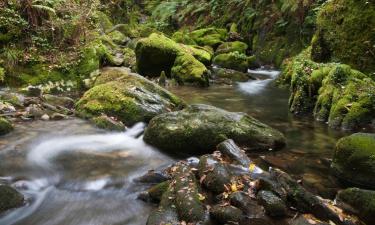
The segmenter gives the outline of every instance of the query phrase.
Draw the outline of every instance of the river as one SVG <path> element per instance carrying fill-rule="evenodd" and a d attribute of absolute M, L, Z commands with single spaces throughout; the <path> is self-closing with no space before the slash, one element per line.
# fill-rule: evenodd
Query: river
<path fill-rule="evenodd" d="M 151 169 L 156 169 L 177 161 L 143 142 L 141 135 L 145 125 L 140 123 L 122 133 L 110 133 L 96 128 L 85 121 L 78 119 L 70 119 L 61 121 L 37 121 L 17 124 L 14 132 L 0 139 L 0 182 L 11 184 L 23 193 L 28 200 L 28 204 L 0 217 L 0 225 L 72 225 L 145 224 L 149 213 L 153 206 L 137 200 L 137 194 L 144 189 L 148 186 L 134 182 L 134 178 L 139 176 Z M 275 166 L 285 170 L 293 175 L 313 191 L 329 198 L 340 185 L 329 173 L 329 162 L 335 143 L 344 133 L 330 129 L 324 124 L 316 122 L 309 116 L 296 118 L 288 112 L 288 91 L 274 86 L 273 81 L 280 74 L 276 71 L 255 70 L 250 72 L 258 79 L 230 86 L 212 86 L 206 89 L 187 87 L 172 88 L 170 90 L 190 103 L 202 103 L 209 104 L 229 110 L 244 112 L 282 131 L 287 136 L 288 146 L 279 152 L 252 153 L 251 155 L 262 167 Z"/>

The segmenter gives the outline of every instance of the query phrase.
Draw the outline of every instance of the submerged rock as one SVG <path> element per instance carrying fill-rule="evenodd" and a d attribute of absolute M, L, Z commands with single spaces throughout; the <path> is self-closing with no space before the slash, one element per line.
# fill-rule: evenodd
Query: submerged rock
<path fill-rule="evenodd" d="M 373 188 L 375 184 L 375 139 L 375 134 L 360 133 L 356 133 L 347 137 L 342 138 L 337 143 L 333 159 L 331 166 L 334 172 L 341 178 L 348 182 L 367 187 Z"/>
<path fill-rule="evenodd" d="M 375 224 L 375 191 L 369 190 L 365 190 L 357 188 L 350 188 L 338 192 L 336 199 L 336 201 L 338 204 L 343 206 L 343 208 L 352 213 L 358 214 L 361 217 L 369 224 Z"/>
<path fill-rule="evenodd" d="M 4 118 L 0 117 L 0 135 L 4 135 L 7 134 L 13 130 L 13 124 L 12 126 L 11 122 Z"/>
<path fill-rule="evenodd" d="M 234 70 L 230 69 L 222 68 L 213 68 L 212 71 L 212 76 L 215 82 L 220 83 L 226 83 L 231 84 L 234 82 L 245 82 L 251 79 L 251 80 L 256 79 L 250 75 L 250 74 Z"/>
<path fill-rule="evenodd" d="M 101 116 L 93 118 L 92 120 L 97 127 L 108 130 L 117 131 L 125 131 L 125 126 L 121 121 L 117 121 L 105 115 L 101 115 Z"/>
<path fill-rule="evenodd" d="M 151 120 L 145 132 L 144 140 L 148 143 L 171 153 L 180 154 L 206 153 L 212 150 L 221 142 L 227 139 L 232 139 L 237 143 L 251 150 L 266 150 L 282 148 L 285 144 L 285 138 L 282 133 L 274 129 L 243 113 L 229 112 L 212 106 L 204 105 L 192 105 L 181 111 L 168 113 L 157 116 Z"/>
<path fill-rule="evenodd" d="M 15 208 L 22 206 L 24 202 L 24 198 L 22 194 L 21 194 L 17 191 L 11 187 L 6 185 L 0 185 L 0 213 L 10 209 Z"/>
<path fill-rule="evenodd" d="M 87 91 L 81 99 L 77 103 L 77 112 L 81 117 L 88 118 L 96 117 L 105 114 L 108 116 L 113 117 L 127 125 L 132 125 L 138 122 L 144 121 L 148 121 L 155 116 L 159 114 L 172 111 L 181 108 L 184 104 L 180 99 L 156 84 L 137 74 L 131 73 L 128 69 L 120 68 L 106 68 L 101 71 L 101 75 L 97 79 L 93 88 Z"/>

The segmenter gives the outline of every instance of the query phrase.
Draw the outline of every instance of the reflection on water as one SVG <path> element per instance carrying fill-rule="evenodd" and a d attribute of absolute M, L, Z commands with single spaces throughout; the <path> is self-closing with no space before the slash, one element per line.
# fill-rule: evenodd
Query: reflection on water
<path fill-rule="evenodd" d="M 336 188 L 338 185 L 336 179 L 329 175 L 329 162 L 327 159 L 331 158 L 334 146 L 338 138 L 346 134 L 345 133 L 329 129 L 327 125 L 315 121 L 309 116 L 300 117 L 296 118 L 288 112 L 288 102 L 289 94 L 288 90 L 282 89 L 275 87 L 273 80 L 278 76 L 279 71 L 270 71 L 258 70 L 256 71 L 249 71 L 259 80 L 252 80 L 231 86 L 212 86 L 207 89 L 203 89 L 191 87 L 180 87 L 171 89 L 171 91 L 185 99 L 189 103 L 201 103 L 210 104 L 231 111 L 245 112 L 261 121 L 278 129 L 284 133 L 287 139 L 288 145 L 286 149 L 278 152 L 271 152 L 251 154 L 257 161 L 262 163 L 266 166 L 276 166 L 293 174 L 299 179 L 304 179 L 308 187 L 311 182 L 315 183 L 312 189 L 327 197 L 331 197 L 332 191 L 319 187 L 320 184 L 328 188 Z"/>
<path fill-rule="evenodd" d="M 172 163 L 172 159 L 160 153 L 155 149 L 143 142 L 142 137 L 137 137 L 143 132 L 144 124 L 138 124 L 124 133 L 104 133 L 81 120 L 75 119 L 66 121 L 48 122 L 39 121 L 17 125 L 15 131 L 9 135 L 0 139 L 0 182 L 11 184 L 23 193 L 28 199 L 28 205 L 13 211 L 0 218 L 0 224 L 18 224 L 23 225 L 46 224 L 50 225 L 71 224 L 145 224 L 147 217 L 142 216 L 148 214 L 151 208 L 136 198 L 138 192 L 147 187 L 133 182 L 134 178 L 143 174 L 150 169 L 154 169 Z"/>

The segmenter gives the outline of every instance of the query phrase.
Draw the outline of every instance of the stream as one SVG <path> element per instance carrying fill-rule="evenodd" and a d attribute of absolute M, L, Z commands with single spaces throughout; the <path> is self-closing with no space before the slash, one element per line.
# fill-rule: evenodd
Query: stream
<path fill-rule="evenodd" d="M 153 206 L 137 199 L 137 194 L 149 186 L 134 182 L 134 179 L 152 169 L 158 169 L 177 160 L 144 143 L 141 136 L 146 124 L 140 123 L 122 133 L 109 133 L 99 129 L 80 119 L 70 119 L 61 121 L 38 121 L 16 124 L 15 131 L 0 139 L 0 183 L 10 184 L 22 192 L 28 200 L 27 205 L 0 216 L 0 225 L 91 225 L 144 224 Z M 288 91 L 274 86 L 272 81 L 280 74 L 276 71 L 257 70 L 250 72 L 258 79 L 230 86 L 214 86 L 204 89 L 185 86 L 169 89 L 182 98 L 189 103 L 201 103 L 210 104 L 227 110 L 244 112 L 282 131 L 287 138 L 288 146 L 279 152 L 254 153 L 250 154 L 264 169 L 270 166 L 278 167 L 301 179 L 305 186 L 324 197 L 330 197 L 340 185 L 329 173 L 329 163 L 327 159 L 331 157 L 335 143 L 344 133 L 330 129 L 324 124 L 316 122 L 310 117 L 295 117 L 288 112 Z"/>

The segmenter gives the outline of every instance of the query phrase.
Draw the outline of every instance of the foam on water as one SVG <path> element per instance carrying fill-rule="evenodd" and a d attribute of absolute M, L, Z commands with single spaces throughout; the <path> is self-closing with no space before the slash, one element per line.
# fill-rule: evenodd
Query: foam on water
<path fill-rule="evenodd" d="M 258 70 L 248 70 L 249 73 L 257 75 L 261 75 L 266 76 L 266 78 L 255 80 L 251 80 L 246 82 L 242 82 L 238 83 L 239 90 L 247 94 L 253 95 L 261 93 L 268 85 L 272 81 L 277 78 L 280 73 L 280 71 L 268 70 L 264 70 L 260 69 Z"/>
<path fill-rule="evenodd" d="M 143 142 L 142 138 L 136 138 L 144 131 L 145 124 L 139 123 L 125 132 L 119 133 L 100 134 L 90 135 L 67 136 L 54 138 L 47 140 L 45 140 L 33 147 L 27 156 L 27 160 L 31 165 L 52 169 L 53 167 L 52 160 L 61 154 L 74 151 L 97 152 L 111 152 L 117 150 L 125 150 L 133 155 L 142 155 L 143 157 L 147 157 L 153 154 L 154 150 L 149 146 Z"/>

